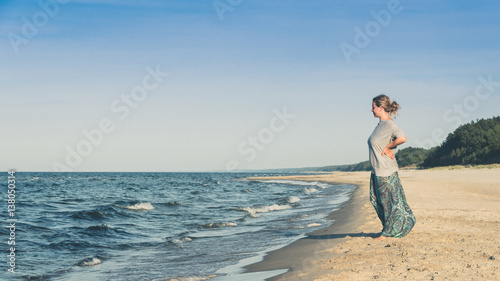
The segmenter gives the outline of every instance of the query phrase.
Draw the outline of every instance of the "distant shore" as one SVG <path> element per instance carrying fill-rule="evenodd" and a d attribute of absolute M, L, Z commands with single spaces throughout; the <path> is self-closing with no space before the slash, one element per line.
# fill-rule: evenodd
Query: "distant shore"
<path fill-rule="evenodd" d="M 399 172 L 408 201 L 417 218 L 417 224 L 408 236 L 400 239 L 390 238 L 378 242 L 371 238 L 381 231 L 381 224 L 368 200 L 369 186 L 369 172 L 335 172 L 328 174 L 301 176 L 269 177 L 258 179 L 276 179 L 306 181 L 317 181 L 342 184 L 353 184 L 358 186 L 351 199 L 341 210 L 335 211 L 328 217 L 335 222 L 329 227 L 310 233 L 305 237 L 281 249 L 268 253 L 263 261 L 246 267 L 249 272 L 289 268 L 289 272 L 268 280 L 315 280 L 319 281 L 342 280 L 397 280 L 405 278 L 409 280 L 500 280 L 500 248 L 497 243 L 500 239 L 500 167 L 493 165 L 482 169 L 457 167 L 423 170 L 403 170 Z"/>

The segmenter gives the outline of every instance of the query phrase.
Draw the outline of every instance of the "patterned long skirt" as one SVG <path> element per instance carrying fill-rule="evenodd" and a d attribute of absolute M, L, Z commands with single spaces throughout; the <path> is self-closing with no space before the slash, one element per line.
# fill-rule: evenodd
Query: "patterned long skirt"
<path fill-rule="evenodd" d="M 372 173 L 370 183 L 370 200 L 376 211 L 378 216 L 382 223 L 383 227 L 381 236 L 401 238 L 407 235 L 411 230 L 416 222 L 415 217 L 406 200 L 405 194 L 397 172 L 396 172 L 387 177 L 379 177 Z"/>

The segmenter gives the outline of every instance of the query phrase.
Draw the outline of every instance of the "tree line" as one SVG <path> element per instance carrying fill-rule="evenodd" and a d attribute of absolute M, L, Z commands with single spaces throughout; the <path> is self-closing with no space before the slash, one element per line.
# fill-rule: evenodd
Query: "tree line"
<path fill-rule="evenodd" d="M 440 166 L 457 165 L 468 165 L 500 163 L 500 116 L 474 121 L 470 123 L 462 125 L 453 132 L 449 134 L 443 143 L 439 146 L 431 149 L 427 152 L 427 157 L 418 165 L 424 168 Z"/>

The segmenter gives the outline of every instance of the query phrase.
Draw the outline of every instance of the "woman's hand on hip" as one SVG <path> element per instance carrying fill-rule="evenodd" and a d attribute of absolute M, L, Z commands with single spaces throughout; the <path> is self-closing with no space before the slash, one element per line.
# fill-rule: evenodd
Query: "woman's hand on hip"
<path fill-rule="evenodd" d="M 392 142 L 385 147 L 381 155 L 383 156 L 386 155 L 391 159 L 394 159 L 394 154 L 392 150 L 392 148 L 396 148 L 399 145 L 406 142 L 406 137 L 401 137 L 397 138 Z"/>
<path fill-rule="evenodd" d="M 387 155 L 391 160 L 394 159 L 394 154 L 392 150 L 390 148 L 386 147 L 385 147 L 381 155 L 383 155 L 381 156 Z"/>

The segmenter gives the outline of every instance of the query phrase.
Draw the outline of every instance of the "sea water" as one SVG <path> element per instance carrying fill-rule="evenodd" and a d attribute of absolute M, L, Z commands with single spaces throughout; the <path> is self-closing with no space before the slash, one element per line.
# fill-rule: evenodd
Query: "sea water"
<path fill-rule="evenodd" d="M 264 252 L 282 247 L 302 237 L 308 232 L 334 224 L 326 218 L 329 213 L 337 209 L 348 199 L 355 187 L 348 185 L 333 185 L 317 182 L 277 181 L 256 181 L 243 179 L 252 176 L 264 176 L 277 174 L 228 173 L 36 173 L 18 172 L 16 176 L 16 273 L 2 272 L 2 280 L 165 280 L 173 279 L 188 280 L 202 280 L 222 278 L 230 278 L 231 271 L 224 269 L 238 267 L 245 260 L 260 259 Z M 0 231 L 2 237 L 8 237 L 9 229 L 3 226 Z M 8 253 L 7 243 L 3 243 L 2 253 Z M 2 264 L 6 265 L 7 257 L 3 255 Z"/>

